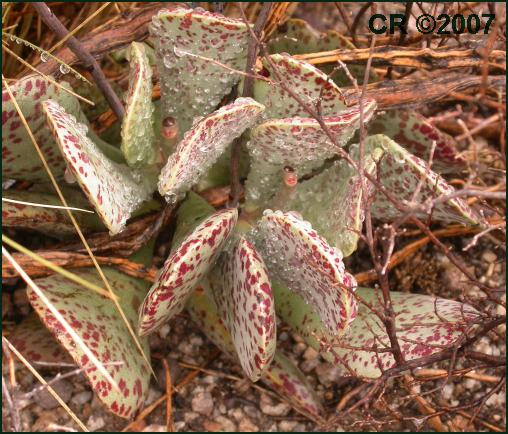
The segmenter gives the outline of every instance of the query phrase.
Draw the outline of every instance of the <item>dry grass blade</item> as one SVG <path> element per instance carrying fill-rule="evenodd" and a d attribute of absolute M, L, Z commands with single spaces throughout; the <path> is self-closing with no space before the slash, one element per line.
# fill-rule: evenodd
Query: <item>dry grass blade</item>
<path fill-rule="evenodd" d="M 60 267 L 47 260 L 2 234 L 2 242 L 30 257 L 30 258 L 57 273 L 60 274 L 70 280 L 96 292 L 103 296 L 108 298 L 117 297 L 104 289 L 99 287 Z"/>
<path fill-rule="evenodd" d="M 17 200 L 2 197 L 2 201 L 6 202 L 32 206 L 47 208 L 62 209 L 66 209 L 83 212 L 94 214 L 94 211 L 73 207 L 58 206 L 56 205 L 42 204 Z"/>
<path fill-rule="evenodd" d="M 6 247 L 2 246 L 2 253 L 11 264 L 15 267 L 19 274 L 26 283 L 37 295 L 52 313 L 55 318 L 69 334 L 78 347 L 79 346 L 88 357 L 90 361 L 105 377 L 115 389 L 120 390 L 117 384 L 104 366 L 97 358 L 94 354 L 84 343 L 80 337 L 63 317 L 62 315 L 53 305 L 45 295 L 19 265 L 5 248 Z"/>
<path fill-rule="evenodd" d="M 43 77 L 50 82 L 59 88 L 72 95 L 82 101 L 92 106 L 96 106 L 93 102 L 85 98 L 62 85 L 57 82 L 50 77 L 46 75 L 39 71 L 8 48 L 6 44 L 2 43 L 3 49 L 11 55 L 22 64 Z"/>
<path fill-rule="evenodd" d="M 36 45 L 24 39 L 12 34 L 3 32 L 3 35 L 9 36 L 10 39 L 15 41 L 19 43 L 23 43 L 34 50 L 40 53 L 42 57 L 50 58 L 56 62 L 62 67 L 67 68 L 78 78 L 91 85 L 92 83 L 88 80 L 82 75 L 74 69 L 61 60 L 51 54 L 45 50 L 42 49 Z"/>
<path fill-rule="evenodd" d="M 105 285 L 114 303 L 137 347 L 151 372 L 155 376 L 149 359 L 144 352 L 139 340 L 119 303 L 115 294 L 89 246 L 74 216 L 70 210 L 66 209 L 68 215 L 78 234 L 80 239 Z M 3 75 L 1 76 L 5 87 L 20 117 L 23 124 L 29 135 L 38 155 L 42 162 L 61 201 L 66 208 L 70 208 L 52 172 L 48 165 L 44 155 L 36 141 L 34 136 L 8 84 Z"/>
<path fill-rule="evenodd" d="M 87 428 L 76 415 L 67 405 L 54 390 L 35 369 L 9 341 L 4 337 L 2 337 L 3 341 L 6 343 L 9 348 L 16 356 L 39 381 L 46 387 L 48 391 L 57 401 L 84 432 L 90 432 Z"/>
<path fill-rule="evenodd" d="M 57 48 L 64 44 L 67 39 L 75 35 L 79 30 L 85 26 L 90 22 L 106 8 L 112 3 L 110 2 L 105 2 L 99 9 L 93 13 L 75 28 L 71 31 L 63 38 L 49 49 L 48 52 L 51 53 Z"/>
<path fill-rule="evenodd" d="M 168 363 L 166 358 L 162 360 L 165 373 L 166 389 L 166 432 L 174 432 L 173 418 L 172 413 L 172 381 Z"/>

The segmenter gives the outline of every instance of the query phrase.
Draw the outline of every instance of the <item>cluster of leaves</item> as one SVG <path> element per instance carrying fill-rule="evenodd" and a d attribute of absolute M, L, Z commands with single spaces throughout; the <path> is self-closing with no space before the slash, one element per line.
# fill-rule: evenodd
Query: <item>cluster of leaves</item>
<path fill-rule="evenodd" d="M 343 368 L 345 374 L 374 379 L 395 365 L 388 336 L 375 308 L 380 296 L 376 289 L 358 288 L 355 279 L 345 268 L 343 258 L 356 250 L 367 205 L 375 219 L 390 221 L 401 216 L 390 197 L 402 202 L 427 204 L 440 195 L 451 198 L 433 203 L 432 218 L 436 221 L 478 225 L 482 219 L 461 199 L 453 196 L 454 189 L 425 162 L 434 147 L 433 169 L 450 173 L 464 166 L 450 139 L 413 111 L 376 113 L 376 101 L 366 100 L 361 107 L 347 105 L 338 86 L 345 77 L 330 78 L 325 72 L 290 55 L 344 44 L 338 35 L 320 35 L 300 20 L 292 20 L 268 43 L 271 51 L 254 80 L 252 98 L 234 98 L 232 90 L 241 87 L 250 33 L 246 23 L 217 14 L 176 7 L 154 15 L 150 31 L 156 55 L 147 44 L 133 43 L 129 51 L 131 71 L 119 149 L 102 141 L 91 129 L 75 97 L 37 76 L 26 77 L 12 86 L 12 93 L 56 179 L 76 182 L 112 235 L 122 231 L 126 222 L 156 190 L 171 203 L 181 201 L 171 252 L 150 289 L 146 283 L 106 267 L 105 272 L 132 328 L 137 330 L 145 354 L 149 353 L 147 337 L 185 308 L 212 341 L 238 361 L 251 381 L 261 380 L 291 401 L 300 412 L 319 417 L 321 405 L 301 373 L 276 347 L 277 315 L 331 362 Z M 45 300 L 29 288 L 29 299 L 38 315 L 79 366 L 83 367 L 94 391 L 114 414 L 130 418 L 144 404 L 150 372 L 111 300 L 56 275 L 34 281 L 46 294 Z M 453 344 L 480 316 L 473 308 L 458 302 L 426 296 L 395 293 L 391 295 L 402 353 L 407 361 L 427 356 Z M 8 91 L 4 90 L 2 119 L 3 177 L 44 183 L 48 178 Z M 228 208 L 216 211 L 191 190 L 199 190 L 203 178 L 225 186 L 229 181 L 222 159 L 228 160 L 230 146 L 235 140 L 243 144 L 242 157 L 250 167 L 245 185 L 246 199 L 241 210 Z M 14 204 L 3 210 L 4 225 L 69 234 L 72 227 L 61 210 Z M 30 341 L 34 320 L 21 326 L 13 342 L 33 358 L 55 357 L 43 346 Z M 53 203 L 49 193 L 29 192 L 5 194 L 26 202 Z M 152 64 L 154 57 L 161 86 L 161 107 L 152 102 Z M 360 145 L 353 143 L 361 122 L 371 121 L 373 134 Z M 321 121 L 309 116 L 305 108 L 291 97 L 290 88 L 309 106 L 319 105 Z M 156 119 L 177 129 L 169 143 Z M 87 230 L 97 230 L 98 220 L 82 218 L 79 223 Z M 76 273 L 88 280 L 101 284 L 92 269 Z M 294 185 L 285 178 L 288 169 L 301 180 Z M 382 183 L 383 193 L 365 178 L 366 174 Z M 71 189 L 78 205 L 84 201 L 78 190 Z M 69 325 L 79 337 L 78 343 L 63 324 Z M 427 218 L 424 207 L 414 211 Z M 346 150 L 350 159 L 340 158 Z M 295 46 L 291 41 L 306 41 Z"/>

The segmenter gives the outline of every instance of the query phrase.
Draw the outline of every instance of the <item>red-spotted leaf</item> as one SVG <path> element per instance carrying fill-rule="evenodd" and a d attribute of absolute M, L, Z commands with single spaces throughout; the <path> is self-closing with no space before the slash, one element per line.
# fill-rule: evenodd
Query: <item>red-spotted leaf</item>
<path fill-rule="evenodd" d="M 200 10 L 177 8 L 171 11 L 163 10 L 153 17 L 150 31 L 155 43 L 157 64 L 161 83 L 161 95 L 163 103 L 163 118 L 170 116 L 176 119 L 181 135 L 190 128 L 195 117 L 204 116 L 212 112 L 219 104 L 222 98 L 230 92 L 232 88 L 241 77 L 229 69 L 245 71 L 249 34 L 246 24 L 241 20 L 227 18 L 221 15 Z M 225 67 L 213 62 L 213 60 L 220 62 Z"/>
<path fill-rule="evenodd" d="M 436 142 L 432 163 L 432 169 L 440 173 L 446 173 L 460 170 L 465 167 L 465 160 L 459 155 L 452 137 L 442 132 L 425 119 L 425 118 L 414 111 L 410 110 L 395 110 L 389 111 L 376 117 L 369 126 L 369 133 L 374 134 L 378 133 L 386 135 L 403 147 L 409 152 L 426 161 L 429 161 L 430 153 L 434 142 Z"/>
<path fill-rule="evenodd" d="M 305 220 L 309 221 L 314 229 L 331 245 L 337 247 L 346 257 L 355 251 L 362 228 L 364 216 L 364 201 L 360 175 L 346 160 L 339 160 L 319 174 L 310 179 L 298 183 L 293 194 L 288 195 L 288 200 L 282 205 L 281 210 L 299 212 Z M 383 152 L 381 148 L 376 148 L 366 156 L 363 168 L 374 176 L 376 169 L 376 163 L 380 158 Z M 366 182 L 365 187 L 365 192 L 369 198 L 374 192 L 373 184 Z M 275 197 L 274 202 L 280 198 L 281 194 Z"/>
<path fill-rule="evenodd" d="M 52 236 L 63 239 L 76 235 L 76 230 L 68 217 L 66 210 L 62 209 L 39 206 L 40 205 L 61 206 L 61 202 L 59 198 L 51 194 L 28 191 L 7 190 L 1 193 L 3 197 L 2 206 L 2 226 L 34 230 Z M 78 211 L 72 212 L 80 227 L 85 233 L 93 230 L 101 230 L 103 226 L 96 214 L 93 214 Z M 78 198 L 77 195 L 73 195 L 72 199 L 68 200 L 69 206 L 90 210 L 90 205 L 86 200 Z"/>
<path fill-rule="evenodd" d="M 246 199 L 250 206 L 255 207 L 267 202 L 277 191 L 282 182 L 282 171 L 285 166 L 289 166 L 298 171 L 298 176 L 306 175 L 323 164 L 324 160 L 338 154 L 338 148 L 329 138 L 316 120 L 308 118 L 289 118 L 287 119 L 275 119 L 264 122 L 251 130 L 250 140 L 247 146 L 253 162 L 246 185 Z M 324 121 L 339 146 L 344 146 L 351 138 L 360 125 L 360 108 L 356 106 L 332 117 L 324 117 Z M 375 100 L 367 100 L 364 107 L 364 123 L 372 117 L 376 107 Z"/>
<path fill-rule="evenodd" d="M 412 201 L 414 193 L 421 182 L 421 190 L 414 200 L 421 204 L 443 196 L 447 196 L 455 193 L 455 189 L 445 181 L 442 177 L 431 170 L 425 161 L 413 155 L 384 135 L 376 135 L 368 138 L 365 143 L 366 149 L 377 147 L 383 148 L 384 152 L 379 165 L 379 179 L 391 194 L 400 201 Z M 446 222 L 455 222 L 472 225 L 480 224 L 481 220 L 471 208 L 460 197 L 456 197 L 435 205 L 431 215 L 434 220 Z M 399 212 L 383 193 L 377 192 L 375 201 L 372 206 L 372 214 L 376 217 L 383 220 L 391 220 L 401 216 Z M 418 211 L 417 215 L 423 218 L 427 218 L 427 213 Z"/>
<path fill-rule="evenodd" d="M 35 280 L 35 283 L 95 356 L 119 387 L 115 388 L 99 369 L 92 362 L 80 346 L 63 327 L 47 306 L 30 287 L 27 289 L 30 302 L 46 326 L 70 354 L 79 367 L 87 367 L 84 372 L 98 398 L 116 415 L 126 418 L 132 417 L 143 404 L 147 394 L 150 374 L 142 355 L 136 346 L 113 301 L 70 281 L 59 275 L 54 275 L 49 277 Z M 111 268 L 102 268 L 115 294 L 119 296 L 121 306 L 132 327 L 137 328 L 137 309 L 147 290 L 146 282 L 127 276 Z M 73 271 L 77 275 L 97 285 L 103 284 L 95 269 Z M 148 339 L 140 339 L 145 354 L 149 354 Z"/>
<path fill-rule="evenodd" d="M 145 335 L 154 331 L 182 310 L 186 300 L 192 291 L 212 266 L 236 224 L 238 213 L 236 209 L 227 209 L 216 212 L 202 221 L 173 251 L 165 263 L 155 283 L 151 288 L 142 305 L 139 315 L 139 335 Z"/>
<path fill-rule="evenodd" d="M 77 98 L 54 84 L 37 75 L 32 75 L 21 79 L 10 86 L 12 93 L 53 173 L 58 179 L 63 177 L 66 164 L 62 158 L 54 138 L 47 127 L 41 104 L 44 100 L 52 99 L 58 102 L 66 112 L 73 114 L 82 123 L 87 123 Z M 41 160 L 36 152 L 32 141 L 7 90 L 2 90 L 2 179 L 10 178 L 23 180 L 48 182 L 49 178 Z M 100 141 L 100 147 L 110 152 L 112 147 Z M 61 86 L 71 89 L 67 83 L 60 82 Z"/>
<path fill-rule="evenodd" d="M 340 90 L 328 76 L 311 64 L 294 58 L 288 55 L 275 54 L 270 56 L 270 62 L 264 58 L 262 75 L 267 76 L 275 82 L 281 81 L 301 98 L 311 107 L 315 109 L 319 100 L 323 116 L 336 116 L 347 108 Z M 274 118 L 307 117 L 308 113 L 304 109 L 292 96 L 280 86 L 257 78 L 254 83 L 253 95 L 256 100 L 266 106 L 265 118 Z"/>
<path fill-rule="evenodd" d="M 66 363 L 72 363 L 72 360 L 64 349 L 55 339 L 41 321 L 36 313 L 32 313 L 18 325 L 14 329 L 9 337 L 11 343 L 29 362 Z"/>
<path fill-rule="evenodd" d="M 146 46 L 141 43 L 133 42 L 130 47 L 130 66 L 129 87 L 126 100 L 126 109 L 121 131 L 122 141 L 121 149 L 129 166 L 137 168 L 153 164 L 157 161 L 158 155 L 155 141 L 154 124 L 154 107 L 151 100 L 152 92 L 152 71 L 146 51 Z"/>
<path fill-rule="evenodd" d="M 254 124 L 264 109 L 262 105 L 249 98 L 238 98 L 232 103 L 221 108 L 196 122 L 178 145 L 175 153 L 171 155 L 161 173 L 159 179 L 159 191 L 168 201 L 172 202 L 187 192 L 212 165 L 231 142 Z"/>
<path fill-rule="evenodd" d="M 288 53 L 292 55 L 315 53 L 340 49 L 356 49 L 351 41 L 333 29 L 322 33 L 313 28 L 305 21 L 298 19 L 290 19 L 282 25 L 278 27 L 277 31 L 273 34 L 268 42 L 268 48 L 271 53 Z M 336 69 L 336 63 L 318 65 L 320 70 L 327 74 L 333 73 L 331 79 L 340 86 L 351 86 L 351 80 L 341 68 Z M 353 65 L 349 64 L 347 67 L 353 77 L 357 79 L 358 83 L 363 83 L 365 69 L 365 65 Z M 371 81 L 377 80 L 377 73 L 371 69 L 369 76 Z"/>
<path fill-rule="evenodd" d="M 323 238 L 319 236 L 309 223 L 292 214 L 279 211 L 266 210 L 262 218 L 259 222 L 254 237 L 257 249 L 264 259 L 272 281 L 283 283 L 293 291 L 303 296 L 312 308 L 319 316 L 332 335 L 340 335 L 345 331 L 356 314 L 356 304 L 353 293 L 356 286 L 356 282 L 353 276 L 346 272 L 342 259 L 342 253 L 337 249 L 329 246 Z"/>
<path fill-rule="evenodd" d="M 323 411 L 320 401 L 309 384 L 305 377 L 293 363 L 279 351 L 276 351 L 272 363 L 261 373 L 261 381 L 274 390 L 289 402 L 298 411 L 315 419 L 321 419 Z M 232 338 L 225 326 L 223 321 L 219 316 L 215 305 L 202 289 L 197 289 L 188 300 L 186 307 L 193 320 L 213 343 L 232 358 L 236 358 L 235 349 Z"/>
<path fill-rule="evenodd" d="M 321 353 L 325 359 L 342 367 L 345 375 L 352 375 L 370 378 L 378 378 L 382 371 L 395 367 L 395 360 L 390 352 L 378 351 L 391 347 L 385 327 L 375 313 L 365 304 L 359 301 L 358 314 L 347 333 L 338 339 L 328 339 L 324 326 L 301 297 L 293 295 L 288 289 L 273 285 L 278 315 L 305 339 L 309 345 L 319 351 L 320 345 L 316 337 L 323 338 L 327 349 Z M 431 355 L 453 346 L 480 318 L 479 313 L 474 308 L 459 302 L 431 296 L 396 292 L 391 292 L 392 305 L 396 315 L 396 333 L 404 358 L 408 361 Z M 377 309 L 384 304 L 380 291 L 367 288 L 358 288 L 356 294 L 360 299 Z"/>
<path fill-rule="evenodd" d="M 274 306 L 270 283 L 264 263 L 251 243 L 241 236 L 230 252 L 225 252 L 210 277 L 213 296 L 219 312 L 231 336 L 242 367 L 251 381 L 257 381 L 265 369 L 272 361 L 276 345 L 276 323 Z"/>
<path fill-rule="evenodd" d="M 71 115 L 65 112 L 64 108 L 52 100 L 47 100 L 42 105 L 51 129 L 70 170 L 112 234 L 120 232 L 123 228 L 126 221 L 142 202 L 150 198 L 151 192 L 147 178 L 137 179 L 128 167 L 114 162 L 107 158 L 87 135 L 88 128 L 79 122 Z"/>

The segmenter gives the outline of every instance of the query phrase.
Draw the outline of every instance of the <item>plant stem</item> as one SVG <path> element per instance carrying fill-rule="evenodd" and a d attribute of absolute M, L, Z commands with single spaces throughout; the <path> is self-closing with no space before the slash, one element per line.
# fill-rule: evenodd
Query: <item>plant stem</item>
<path fill-rule="evenodd" d="M 66 44 L 84 64 L 85 68 L 90 71 L 94 80 L 101 91 L 104 95 L 108 103 L 120 121 L 123 117 L 124 113 L 124 108 L 119 98 L 113 90 L 107 80 L 99 65 L 95 59 L 74 36 L 68 37 L 69 32 L 67 29 L 54 14 L 45 2 L 33 2 L 32 6 L 37 12 L 44 23 L 61 39 L 66 38 Z"/>
<path fill-rule="evenodd" d="M 254 67 L 258 51 L 258 45 L 259 37 L 268 19 L 270 11 L 272 7 L 272 1 L 264 3 L 254 26 L 253 31 L 257 38 L 250 37 L 248 47 L 246 70 L 246 75 L 243 86 L 242 97 L 251 97 L 253 93 L 253 77 Z M 231 190 L 230 194 L 231 200 L 230 204 L 234 207 L 238 206 L 241 188 L 239 170 L 239 163 L 241 151 L 241 138 L 239 138 L 233 143 L 230 164 L 230 176 Z M 243 10 L 239 4 L 240 9 L 243 15 Z"/>

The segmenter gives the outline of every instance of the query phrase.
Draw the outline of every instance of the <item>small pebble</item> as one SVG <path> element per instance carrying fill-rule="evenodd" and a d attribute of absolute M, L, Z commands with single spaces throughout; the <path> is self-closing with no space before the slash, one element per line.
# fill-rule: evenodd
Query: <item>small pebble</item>
<path fill-rule="evenodd" d="M 262 394 L 260 400 L 260 408 L 263 413 L 270 416 L 285 416 L 289 413 L 290 409 L 289 405 L 283 402 L 276 403 L 271 398 L 264 394 Z"/>
<path fill-rule="evenodd" d="M 147 426 L 141 431 L 144 432 L 167 432 L 166 430 L 166 426 L 162 425 L 154 424 L 152 424 Z"/>
<path fill-rule="evenodd" d="M 306 360 L 313 360 L 317 358 L 319 354 L 317 351 L 310 347 L 308 347 L 305 351 L 303 355 L 303 358 Z"/>
<path fill-rule="evenodd" d="M 192 410 L 203 415 L 207 416 L 211 415 L 214 406 L 212 396 L 209 392 L 198 392 L 193 398 L 191 403 L 192 407 Z"/>
<path fill-rule="evenodd" d="M 279 431 L 284 432 L 292 432 L 299 422 L 295 421 L 284 420 L 284 421 L 279 422 L 278 427 Z"/>
<path fill-rule="evenodd" d="M 83 405 L 88 402 L 92 399 L 92 392 L 90 391 L 84 391 L 76 394 L 72 397 L 71 402 L 77 405 Z"/>
<path fill-rule="evenodd" d="M 86 425 L 90 431 L 96 431 L 104 427 L 105 426 L 105 422 L 103 418 L 99 416 L 100 417 L 96 417 L 93 413 L 88 420 L 86 424 Z"/>
<path fill-rule="evenodd" d="M 491 263 L 495 262 L 497 259 L 497 255 L 491 251 L 490 250 L 486 250 L 482 255 L 482 260 L 487 261 L 485 262 Z"/>
<path fill-rule="evenodd" d="M 259 429 L 249 418 L 245 417 L 239 423 L 238 428 L 240 432 L 255 432 L 259 431 Z"/>
<path fill-rule="evenodd" d="M 60 405 L 56 399 L 48 392 L 47 388 L 44 388 L 36 393 L 34 399 L 40 407 L 48 410 L 56 408 Z M 68 403 L 72 395 L 73 387 L 71 383 L 65 380 L 61 380 L 51 384 L 52 388 L 59 396 L 65 403 Z M 46 378 L 46 382 L 51 379 Z"/>

